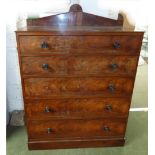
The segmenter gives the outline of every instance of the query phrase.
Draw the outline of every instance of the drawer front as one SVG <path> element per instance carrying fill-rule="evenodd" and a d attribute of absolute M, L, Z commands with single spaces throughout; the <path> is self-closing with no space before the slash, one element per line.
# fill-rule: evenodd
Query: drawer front
<path fill-rule="evenodd" d="M 137 56 L 106 56 L 106 57 L 102 55 L 95 56 L 91 56 L 87 55 L 89 56 L 68 56 L 42 57 L 23 57 L 22 60 L 22 70 L 25 76 L 26 75 L 31 75 L 42 76 L 46 75 L 46 76 L 67 75 L 89 75 L 87 74 L 95 75 L 99 75 L 104 76 L 109 75 L 118 76 L 127 75 L 134 76 L 136 71 L 137 64 L 138 58 Z"/>
<path fill-rule="evenodd" d="M 34 121 L 28 121 L 28 134 L 30 139 L 41 139 L 41 138 L 45 139 L 60 138 L 79 137 L 100 137 L 119 136 L 124 136 L 125 133 L 126 119 L 124 118 L 120 119 L 103 119 L 83 120 L 71 120 L 67 119 L 61 120 L 54 120 Z"/>
<path fill-rule="evenodd" d="M 61 57 L 56 56 L 54 57 L 22 57 L 22 71 L 24 75 L 47 75 L 45 76 L 50 75 L 66 75 L 67 73 L 67 62 L 65 57 L 59 56 Z"/>
<path fill-rule="evenodd" d="M 55 118 L 82 118 L 90 118 L 109 117 L 120 117 L 127 116 L 130 104 L 130 100 L 125 98 L 98 98 L 94 99 L 72 99 L 52 100 L 26 100 L 26 103 L 25 108 L 26 114 L 29 120 L 34 119 L 44 119 L 52 117 Z"/>
<path fill-rule="evenodd" d="M 99 55 L 97 56 L 77 56 L 73 57 L 73 56 L 69 58 L 68 63 L 69 64 L 68 67 L 69 72 L 71 75 L 88 74 L 95 74 L 105 76 L 109 75 L 112 76 L 132 75 L 135 75 L 137 64 L 138 57 L 136 56 L 107 56 Z"/>
<path fill-rule="evenodd" d="M 67 97 L 76 96 L 95 95 L 100 95 L 109 97 L 110 96 L 118 96 L 131 95 L 133 86 L 133 79 L 131 78 L 104 78 L 96 78 L 90 77 L 92 78 L 32 78 L 24 79 L 25 96 L 29 98 L 34 97 L 48 98 L 49 97 Z"/>
<path fill-rule="evenodd" d="M 115 55 L 123 54 L 125 55 L 138 54 L 141 43 L 141 36 L 131 35 L 110 35 L 107 35 L 103 36 L 20 36 L 20 46 L 21 54 L 42 54 L 57 53 L 61 54 L 62 53 L 71 53 L 75 54 L 75 52 L 78 53 L 94 53 L 117 54 Z"/>

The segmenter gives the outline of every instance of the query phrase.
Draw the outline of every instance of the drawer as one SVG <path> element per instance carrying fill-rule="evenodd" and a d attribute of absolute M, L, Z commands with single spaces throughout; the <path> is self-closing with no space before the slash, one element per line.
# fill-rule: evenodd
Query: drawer
<path fill-rule="evenodd" d="M 101 95 L 107 97 L 114 97 L 127 95 L 131 95 L 133 87 L 134 81 L 134 79 L 130 78 L 121 78 L 115 77 L 100 78 L 89 77 L 85 78 L 28 78 L 24 79 L 24 84 L 25 96 L 26 98 L 37 97 L 43 98 L 58 97 L 66 97 L 77 96 L 75 97 L 82 96 L 91 96 L 95 97 L 95 95 Z"/>
<path fill-rule="evenodd" d="M 109 117 L 123 117 L 128 115 L 128 112 L 130 104 L 130 100 L 126 98 L 98 98 L 94 99 L 87 98 L 83 99 L 76 99 L 48 100 L 26 100 L 25 108 L 26 114 L 29 120 L 40 119 L 55 118 L 82 118 L 90 118 Z"/>
<path fill-rule="evenodd" d="M 93 56 L 89 55 L 85 55 L 83 56 L 66 56 L 36 57 L 22 57 L 22 70 L 24 75 L 43 76 L 71 75 L 71 76 L 76 75 L 74 76 L 84 75 L 88 75 L 88 74 L 92 75 L 105 76 L 109 75 L 114 76 L 134 76 L 136 71 L 137 64 L 138 58 L 137 56 L 109 56 L 97 55 Z"/>
<path fill-rule="evenodd" d="M 34 121 L 28 121 L 28 131 L 29 139 L 45 139 L 60 138 L 79 137 L 100 137 L 119 136 L 124 136 L 125 132 L 126 120 L 125 118 L 119 119 L 115 119 L 117 118 L 113 119 L 100 119 L 84 120 L 80 119 L 72 120 L 68 119 L 60 120 L 54 120 Z"/>
<path fill-rule="evenodd" d="M 19 37 L 21 54 L 24 55 L 28 55 L 35 54 L 33 55 L 40 54 L 50 54 L 54 53 L 61 54 L 70 53 L 74 54 L 79 53 L 97 53 L 112 54 L 117 55 L 122 54 L 126 55 L 139 54 L 141 43 L 141 35 L 135 35 L 129 34 L 131 35 L 116 35 L 92 36 L 21 36 Z"/>
<path fill-rule="evenodd" d="M 114 76 L 122 76 L 124 75 L 131 76 L 135 75 L 137 65 L 138 57 L 136 56 L 111 56 L 97 55 L 95 56 L 80 56 L 70 57 L 70 59 L 68 61 L 68 69 L 70 74 L 73 75 L 77 75 L 82 74 L 80 75 L 87 74 L 92 74 L 104 76 L 109 76 L 107 75 Z"/>
<path fill-rule="evenodd" d="M 22 71 L 24 75 L 36 75 L 40 76 L 43 75 L 41 76 L 54 75 L 52 76 L 57 75 L 67 75 L 67 64 L 66 57 L 58 56 L 60 57 L 57 56 L 53 57 L 23 57 L 21 58 L 22 62 Z"/>

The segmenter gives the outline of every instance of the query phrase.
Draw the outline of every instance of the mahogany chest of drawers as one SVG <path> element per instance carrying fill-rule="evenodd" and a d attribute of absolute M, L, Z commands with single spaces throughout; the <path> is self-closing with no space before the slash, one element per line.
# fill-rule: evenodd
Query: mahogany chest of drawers
<path fill-rule="evenodd" d="M 109 19 L 82 12 L 82 8 L 78 5 L 73 5 L 68 13 L 41 18 L 27 20 L 27 28 L 16 31 L 21 77 L 23 92 L 25 115 L 25 120 L 27 128 L 28 138 L 28 145 L 29 149 L 52 149 L 61 148 L 92 147 L 115 146 L 122 146 L 125 141 L 125 134 L 132 95 L 137 67 L 141 47 L 143 36 L 143 32 L 139 32 L 124 30 L 122 26 L 123 22 L 123 18 L 120 14 L 117 20 Z"/>

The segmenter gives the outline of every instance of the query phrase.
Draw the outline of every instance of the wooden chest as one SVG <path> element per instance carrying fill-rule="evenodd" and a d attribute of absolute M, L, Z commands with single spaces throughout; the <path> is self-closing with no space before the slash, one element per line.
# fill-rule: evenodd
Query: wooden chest
<path fill-rule="evenodd" d="M 123 22 L 123 18 L 120 14 L 118 20 L 114 20 L 85 13 L 83 13 L 80 5 L 73 5 L 68 13 L 36 19 L 27 19 L 27 29 L 20 29 L 16 31 L 20 68 L 24 102 L 25 114 L 25 120 L 27 128 L 28 138 L 28 145 L 29 149 L 52 149 L 61 148 L 92 147 L 115 146 L 122 146 L 125 141 L 125 133 L 134 84 L 138 61 L 143 37 L 143 32 L 139 32 L 124 30 L 122 26 Z"/>

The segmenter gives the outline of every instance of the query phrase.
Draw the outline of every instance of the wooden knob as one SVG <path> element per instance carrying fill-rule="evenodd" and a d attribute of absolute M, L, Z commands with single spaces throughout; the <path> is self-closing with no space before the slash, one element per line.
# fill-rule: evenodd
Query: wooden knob
<path fill-rule="evenodd" d="M 48 49 L 49 47 L 48 43 L 47 42 L 43 42 L 41 45 L 41 48 L 44 49 Z"/>
<path fill-rule="evenodd" d="M 116 63 L 112 63 L 114 64 L 111 64 L 111 68 L 114 70 L 118 68 L 118 65 Z"/>
<path fill-rule="evenodd" d="M 119 42 L 115 42 L 113 45 L 115 49 L 119 49 L 121 46 Z"/>
<path fill-rule="evenodd" d="M 110 130 L 108 126 L 104 126 L 103 129 L 104 132 L 109 132 Z"/>
<path fill-rule="evenodd" d="M 46 70 L 50 67 L 49 66 L 46 62 L 45 64 L 42 64 L 42 68 L 45 70 Z"/>
<path fill-rule="evenodd" d="M 45 112 L 49 113 L 50 112 L 51 112 L 50 108 L 46 106 L 45 108 Z"/>
<path fill-rule="evenodd" d="M 114 92 L 115 88 L 113 84 L 109 84 L 108 88 L 110 92 Z"/>
<path fill-rule="evenodd" d="M 109 105 L 106 105 L 105 109 L 108 111 L 112 111 L 112 105 L 108 104 Z"/>
<path fill-rule="evenodd" d="M 48 134 L 52 133 L 52 129 L 51 128 L 47 128 L 47 132 Z"/>

